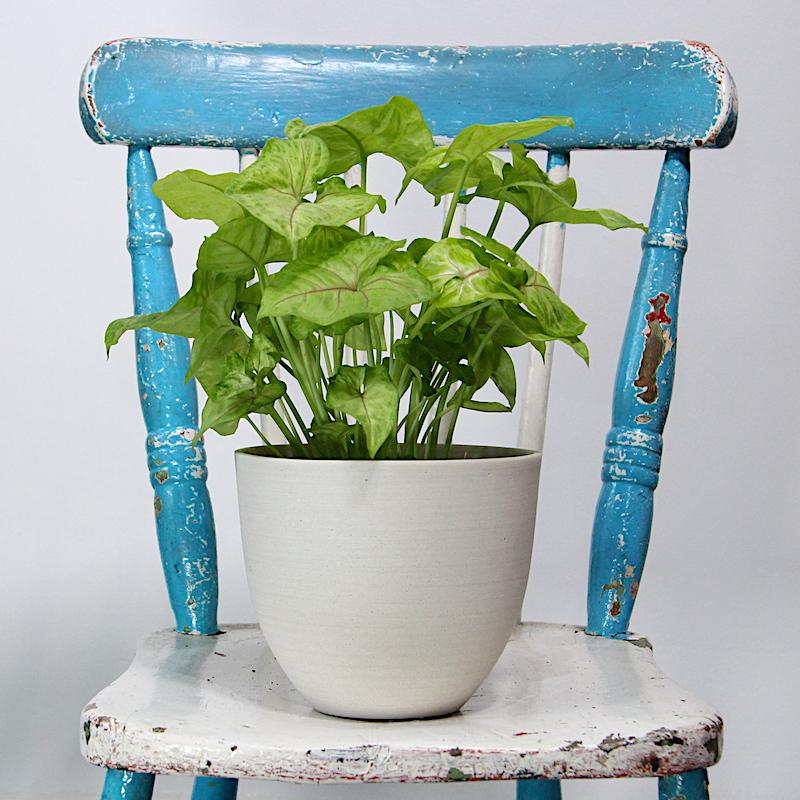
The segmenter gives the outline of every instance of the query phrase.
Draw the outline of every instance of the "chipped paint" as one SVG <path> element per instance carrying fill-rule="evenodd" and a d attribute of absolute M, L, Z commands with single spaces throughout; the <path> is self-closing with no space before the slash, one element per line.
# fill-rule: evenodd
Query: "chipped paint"
<path fill-rule="evenodd" d="M 590 778 L 664 775 L 711 766 L 718 759 L 722 724 L 715 712 L 672 683 L 655 665 L 649 643 L 640 637 L 625 642 L 589 636 L 574 626 L 525 624 L 518 627 L 495 670 L 461 713 L 434 721 L 360 722 L 327 717 L 313 712 L 287 680 L 266 647 L 257 626 L 226 626 L 224 659 L 211 658 L 217 646 L 211 637 L 178 637 L 168 630 L 148 637 L 139 644 L 135 662 L 121 678 L 95 698 L 97 708 L 83 714 L 92 734 L 88 742 L 81 738 L 83 754 L 93 763 L 118 769 L 314 783 L 361 782 L 438 782 L 475 780 Z M 582 706 L 571 712 L 576 697 L 592 697 L 592 714 Z M 152 700 L 146 705 L 136 700 L 144 695 Z M 250 665 L 261 665 L 257 675 Z"/>
<path fill-rule="evenodd" d="M 643 240 L 642 259 L 617 372 L 613 411 L 613 426 L 607 435 L 602 468 L 602 483 L 595 516 L 587 604 L 589 633 L 624 638 L 638 593 L 648 547 L 653 517 L 653 494 L 658 485 L 663 443 L 662 433 L 670 404 L 675 364 L 675 341 L 681 276 L 686 244 L 686 226 L 689 179 L 689 152 L 675 149 L 666 154 L 650 219 L 649 231 Z"/>
<path fill-rule="evenodd" d="M 672 320 L 666 311 L 670 298 L 669 294 L 662 292 L 648 300 L 653 309 L 645 315 L 646 326 L 642 333 L 645 340 L 638 372 L 632 385 L 643 390 L 636 395 L 640 403 L 651 404 L 655 402 L 658 396 L 658 371 L 665 355 L 672 346 L 669 329 Z"/>
<path fill-rule="evenodd" d="M 198 409 L 194 382 L 183 380 L 189 365 L 189 348 L 185 339 L 143 329 L 136 332 L 137 347 L 136 364 L 142 408 L 148 432 L 146 444 L 160 552 L 170 600 L 176 619 L 176 629 L 188 633 L 216 633 L 216 546 L 210 502 L 205 484 L 207 473 L 203 443 L 192 444 L 197 431 Z M 132 148 L 128 159 L 128 247 L 132 260 L 135 313 L 150 313 L 168 308 L 178 297 L 170 252 L 172 238 L 167 229 L 161 204 L 152 193 L 151 186 L 157 176 L 148 149 Z"/>
<path fill-rule="evenodd" d="M 97 142 L 153 146 L 174 144 L 239 148 L 260 146 L 267 136 L 282 134 L 282 120 L 299 115 L 313 122 L 339 117 L 352 110 L 352 96 L 359 96 L 362 105 L 382 103 L 393 94 L 405 94 L 419 101 L 437 137 L 446 139 L 468 123 L 530 118 L 532 109 L 570 115 L 583 122 L 574 129 L 555 129 L 530 143 L 546 149 L 712 147 L 726 146 L 735 131 L 736 93 L 731 76 L 714 53 L 695 42 L 611 43 L 528 47 L 330 46 L 227 43 L 142 38 L 113 41 L 97 49 L 89 59 L 81 81 L 80 108 L 85 130 Z M 459 69 L 459 93 L 455 97 L 450 90 L 453 69 Z M 500 96 L 491 88 L 503 84 Z M 308 93 L 309 80 L 316 92 Z M 181 91 L 175 91 L 179 74 Z"/>

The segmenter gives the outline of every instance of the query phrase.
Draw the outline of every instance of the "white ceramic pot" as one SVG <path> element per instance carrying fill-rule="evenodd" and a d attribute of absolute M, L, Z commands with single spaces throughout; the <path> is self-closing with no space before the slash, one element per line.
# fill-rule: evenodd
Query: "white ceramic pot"
<path fill-rule="evenodd" d="M 236 451 L 238 494 L 246 566 L 252 599 L 264 636 L 282 669 L 315 709 L 328 714 L 365 719 L 404 719 L 438 716 L 457 711 L 477 689 L 497 661 L 519 617 L 530 566 L 541 455 L 503 448 L 454 447 L 449 460 L 397 461 L 337 461 L 269 457 L 263 447 Z"/>

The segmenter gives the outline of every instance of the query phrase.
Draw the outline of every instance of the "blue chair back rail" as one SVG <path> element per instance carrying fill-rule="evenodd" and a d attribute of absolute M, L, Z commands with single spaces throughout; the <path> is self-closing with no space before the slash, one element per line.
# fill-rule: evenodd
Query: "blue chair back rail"
<path fill-rule="evenodd" d="M 611 429 L 607 438 L 593 535 L 588 595 L 588 633 L 612 637 L 625 637 L 645 561 L 674 370 L 681 271 L 685 252 L 690 149 L 727 146 L 735 133 L 737 114 L 736 90 L 729 72 L 709 46 L 693 41 L 524 47 L 332 46 L 213 43 L 165 39 L 127 39 L 108 43 L 95 50 L 82 75 L 79 104 L 83 125 L 93 141 L 128 145 L 128 209 L 135 312 L 144 313 L 166 309 L 178 298 L 163 208 L 150 189 L 156 175 L 149 148 L 165 145 L 258 149 L 269 136 L 281 136 L 286 121 L 299 115 L 310 123 L 341 117 L 359 106 L 383 103 L 392 95 L 404 94 L 417 101 L 437 138 L 445 141 L 466 125 L 562 114 L 575 118 L 575 129 L 557 128 L 528 143 L 566 158 L 573 149 L 666 149 L 617 371 Z M 198 424 L 194 382 L 184 383 L 190 353 L 185 339 L 137 331 L 137 367 L 162 564 L 179 633 L 216 634 L 217 576 L 215 537 L 203 447 L 190 445 Z M 150 796 L 152 777 L 109 770 L 104 797 Z M 660 779 L 661 798 L 684 796 L 689 800 L 707 797 L 705 772 Z M 518 785 L 519 796 L 529 800 L 560 797 L 557 781 L 527 781 Z M 236 783 L 197 779 L 193 798 L 234 797 Z"/>

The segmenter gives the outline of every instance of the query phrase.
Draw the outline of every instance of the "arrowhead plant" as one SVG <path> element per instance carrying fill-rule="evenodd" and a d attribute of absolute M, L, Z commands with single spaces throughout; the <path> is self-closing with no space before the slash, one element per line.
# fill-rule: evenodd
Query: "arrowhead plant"
<path fill-rule="evenodd" d="M 434 457 L 439 440 L 448 452 L 461 411 L 508 412 L 514 408 L 517 384 L 509 349 L 531 345 L 544 357 L 547 341 L 563 341 L 588 363 L 588 351 L 581 338 L 586 324 L 555 292 L 544 275 L 518 254 L 533 230 L 546 223 L 595 224 L 610 229 L 645 227 L 612 209 L 579 209 L 574 179 L 554 183 L 520 144 L 557 126 L 574 124 L 568 117 L 546 117 L 518 122 L 470 125 L 446 145 L 437 145 L 419 108 L 408 98 L 394 97 L 383 105 L 356 111 L 339 121 L 309 125 L 298 119 L 288 122 L 284 139 L 268 139 L 255 162 L 242 172 L 210 175 L 197 170 L 176 171 L 153 184 L 154 193 L 180 218 L 211 220 L 218 229 L 201 244 L 191 288 L 165 312 L 117 319 L 106 330 L 107 350 L 128 330 L 144 328 L 193 340 L 188 379 L 197 378 L 207 395 L 198 438 L 208 429 L 230 436 L 245 419 L 274 454 L 329 459 Z M 397 199 L 415 181 L 439 202 L 448 196 L 443 228 L 438 241 L 423 238 L 389 239 L 367 232 L 368 212 L 386 212 L 386 200 L 366 189 L 368 158 L 378 152 L 399 162 L 405 174 Z M 489 231 L 452 230 L 457 206 L 482 197 L 497 204 Z M 497 223 L 507 208 L 516 210 L 521 233 L 513 246 L 494 239 Z M 291 447 L 276 449 L 255 424 L 253 414 L 269 415 Z M 481 388 L 492 383 L 504 402 L 474 399 Z M 340 174 L 359 165 L 361 184 L 348 186 Z M 492 152 L 505 147 L 512 151 L 509 163 Z"/>

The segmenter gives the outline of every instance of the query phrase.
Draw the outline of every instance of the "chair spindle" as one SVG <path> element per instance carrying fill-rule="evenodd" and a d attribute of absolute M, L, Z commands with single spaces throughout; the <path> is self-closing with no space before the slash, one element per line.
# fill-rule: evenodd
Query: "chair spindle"
<path fill-rule="evenodd" d="M 553 354 L 553 343 L 548 343 L 544 361 L 533 349 L 528 355 L 525 388 L 518 434 L 518 447 L 543 452 L 547 406 Z M 546 276 L 556 293 L 560 292 L 566 227 L 564 223 L 553 222 L 543 226 L 539 254 L 539 269 Z M 569 152 L 548 152 L 547 173 L 552 181 L 561 182 L 569 178 Z"/>
<path fill-rule="evenodd" d="M 660 800 L 709 800 L 709 787 L 707 770 L 700 769 L 681 774 L 659 778 L 658 796 Z"/>
<path fill-rule="evenodd" d="M 218 630 L 216 617 L 218 592 L 215 532 L 211 505 L 206 485 L 205 453 L 202 444 L 191 445 L 198 426 L 197 399 L 194 381 L 184 382 L 189 363 L 189 346 L 185 338 L 157 333 L 145 328 L 136 332 L 136 360 L 141 404 L 148 434 L 146 442 L 151 480 L 155 493 L 154 502 L 159 548 L 170 601 L 179 632 L 189 634 L 215 634 Z M 166 310 L 177 300 L 178 294 L 170 250 L 172 239 L 166 227 L 162 204 L 151 191 L 156 174 L 149 148 L 134 146 L 129 149 L 127 174 L 129 231 L 128 244 L 132 264 L 135 314 L 144 314 Z"/>
<path fill-rule="evenodd" d="M 662 447 L 662 435 L 673 386 L 678 304 L 682 267 L 687 244 L 686 227 L 690 172 L 688 151 L 675 149 L 666 152 L 651 216 L 649 231 L 643 238 L 643 256 L 631 306 L 615 383 L 611 429 L 606 439 L 601 488 L 594 522 L 587 604 L 589 633 L 621 638 L 626 635 L 644 565 L 652 524 L 654 491 L 657 486 Z"/>
<path fill-rule="evenodd" d="M 534 779 L 530 780 L 523 780 L 517 781 L 516 796 L 516 800 L 561 800 L 562 796 L 559 780 Z"/>
<path fill-rule="evenodd" d="M 151 800 L 154 786 L 155 774 L 137 773 L 125 770 L 107 769 L 104 784 L 100 800 Z"/>

